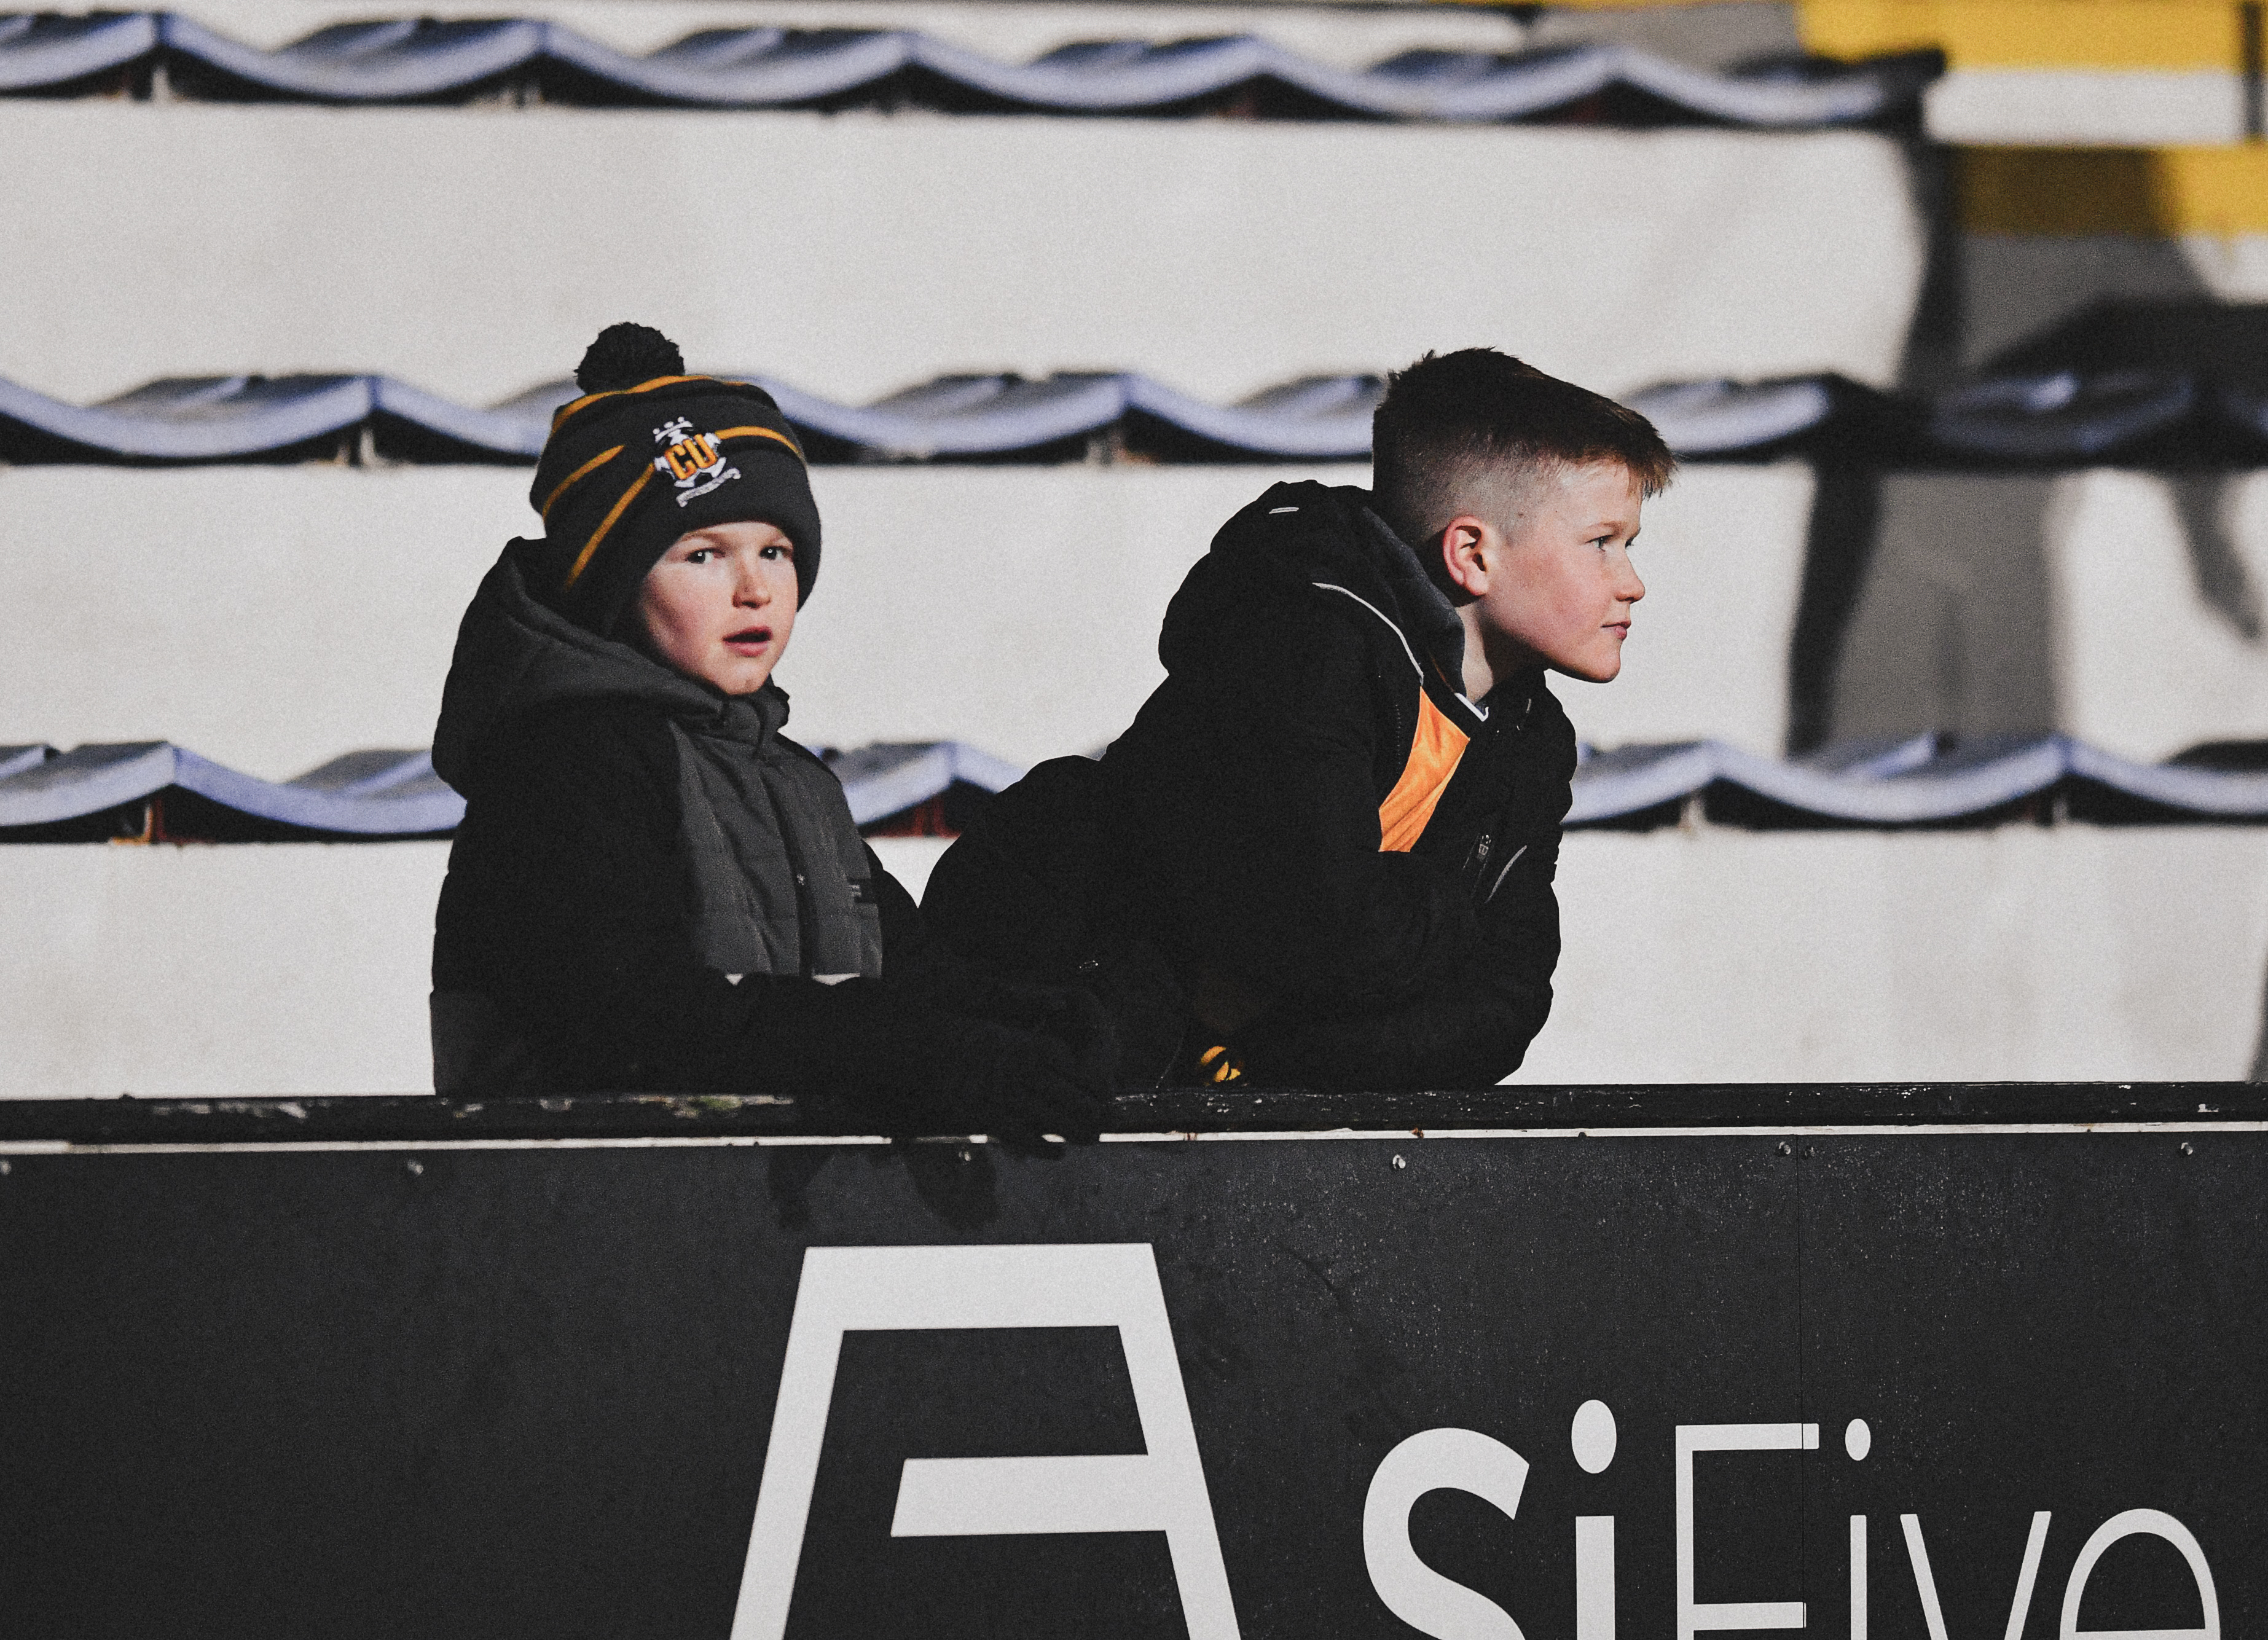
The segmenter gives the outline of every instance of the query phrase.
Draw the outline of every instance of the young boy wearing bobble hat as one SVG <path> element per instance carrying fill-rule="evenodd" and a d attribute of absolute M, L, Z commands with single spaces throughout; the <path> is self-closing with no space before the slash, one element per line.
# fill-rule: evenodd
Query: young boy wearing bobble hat
<path fill-rule="evenodd" d="M 436 916 L 432 1010 L 436 1090 L 448 1095 L 658 1089 L 841 1096 L 882 1129 L 1091 1135 L 1110 1075 L 1110 1033 L 1088 997 L 979 981 L 924 935 L 918 912 L 859 837 L 836 776 L 783 732 L 789 700 L 772 676 L 821 567 L 821 524 L 798 439 L 770 394 L 752 385 L 687 373 L 675 345 L 644 326 L 614 325 L 593 342 L 576 375 L 584 394 L 557 412 L 529 495 L 545 533 L 509 544 L 463 617 L 435 736 L 435 769 L 468 798 Z"/>

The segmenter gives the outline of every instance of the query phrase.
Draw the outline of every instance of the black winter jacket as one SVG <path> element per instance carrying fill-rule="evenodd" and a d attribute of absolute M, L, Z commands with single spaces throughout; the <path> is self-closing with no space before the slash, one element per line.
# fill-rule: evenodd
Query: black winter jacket
<path fill-rule="evenodd" d="M 446 1080 L 444 1037 L 505 1043 L 446 1092 L 704 1091 L 840 1096 L 895 1131 L 1074 1131 L 1099 1108 L 1079 1088 L 1101 1085 L 1107 1071 L 1078 1060 L 1108 1053 L 1088 1001 L 1082 1019 L 1064 1019 L 1064 997 L 1005 996 L 926 937 L 914 902 L 867 849 L 861 850 L 882 929 L 882 976 L 836 983 L 750 974 L 735 982 L 697 960 L 693 932 L 696 890 L 681 810 L 681 744 L 670 718 L 701 712 L 702 689 L 686 685 L 621 645 L 587 644 L 526 601 L 507 555 L 467 614 L 436 746 L 437 765 L 468 799 L 437 911 L 433 959 L 438 1080 Z M 777 754 L 818 761 L 780 736 Z"/>
<path fill-rule="evenodd" d="M 1572 728 L 1536 670 L 1500 680 L 1481 712 L 1461 698 L 1463 627 L 1406 546 L 1369 510 L 1367 492 L 1307 482 L 1276 486 L 1228 522 L 1171 603 L 1159 647 L 1169 676 L 1097 766 L 1067 759 L 1036 770 L 941 860 L 924 907 L 932 929 L 991 967 L 1051 978 L 1066 966 L 1109 975 L 1130 948 L 1153 950 L 1198 1010 L 1221 997 L 1249 1017 L 1225 1033 L 1254 1079 L 1318 1086 L 1472 1086 L 1514 1070 L 1549 1011 L 1559 938 L 1553 878 L 1576 757 Z M 1425 790 L 1460 733 L 1468 739 L 1428 817 L 1396 798 Z M 1400 849 L 1383 849 L 1383 807 L 1417 835 Z"/>
<path fill-rule="evenodd" d="M 517 718 L 462 779 L 468 808 L 453 846 L 436 921 L 432 982 L 438 997 L 484 996 L 531 1051 L 526 1083 L 547 1091 L 666 1089 L 799 1092 L 823 1083 L 856 1041 L 875 987 L 749 975 L 736 983 L 696 962 L 689 942 L 690 891 L 677 810 L 676 749 L 659 710 L 632 701 L 554 703 Z M 918 912 L 868 851 L 882 919 L 886 964 L 921 939 Z"/>

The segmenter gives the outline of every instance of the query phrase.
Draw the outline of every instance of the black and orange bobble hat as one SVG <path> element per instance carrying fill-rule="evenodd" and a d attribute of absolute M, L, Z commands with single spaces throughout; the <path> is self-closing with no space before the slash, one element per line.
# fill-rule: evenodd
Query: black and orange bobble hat
<path fill-rule="evenodd" d="M 799 606 L 809 599 L 821 557 L 821 526 L 800 444 L 771 395 L 755 385 L 686 373 L 678 346 L 651 327 L 621 322 L 600 333 L 575 372 L 582 395 L 556 412 L 530 489 L 530 502 L 544 520 L 543 539 L 527 543 L 523 564 L 532 594 L 588 630 L 611 637 L 651 567 L 684 533 L 719 524 L 755 520 L 773 524 L 792 541 Z"/>

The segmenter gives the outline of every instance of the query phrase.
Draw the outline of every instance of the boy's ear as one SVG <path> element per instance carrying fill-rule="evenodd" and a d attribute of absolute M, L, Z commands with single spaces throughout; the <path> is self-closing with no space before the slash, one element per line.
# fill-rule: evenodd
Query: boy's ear
<path fill-rule="evenodd" d="M 1445 526 L 1433 544 L 1439 557 L 1438 569 L 1453 597 L 1478 598 L 1486 593 L 1498 542 L 1495 532 L 1476 515 L 1462 514 Z"/>

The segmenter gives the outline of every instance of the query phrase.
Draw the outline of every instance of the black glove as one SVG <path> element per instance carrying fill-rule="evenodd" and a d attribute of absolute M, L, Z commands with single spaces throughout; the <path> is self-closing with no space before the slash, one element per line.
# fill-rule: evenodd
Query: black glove
<path fill-rule="evenodd" d="M 1068 1048 L 1079 1079 L 1104 1090 L 1112 1085 L 1117 1067 L 1118 1043 L 1109 1016 L 1101 1001 L 1085 989 L 1024 982 L 970 974 L 946 1008 L 962 1016 L 1052 1038 Z"/>
<path fill-rule="evenodd" d="M 954 1013 L 902 997 L 894 998 L 861 1054 L 871 1068 L 859 1079 L 874 1096 L 873 1106 L 894 1133 L 981 1132 L 1013 1143 L 1030 1144 L 1050 1133 L 1069 1140 L 1092 1141 L 1098 1135 L 1109 1087 L 1112 1040 L 1098 1004 L 1080 992 L 1057 991 L 1021 999 L 1033 1024 L 1023 1026 Z"/>

